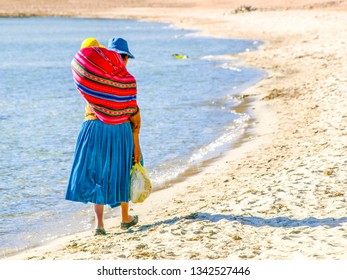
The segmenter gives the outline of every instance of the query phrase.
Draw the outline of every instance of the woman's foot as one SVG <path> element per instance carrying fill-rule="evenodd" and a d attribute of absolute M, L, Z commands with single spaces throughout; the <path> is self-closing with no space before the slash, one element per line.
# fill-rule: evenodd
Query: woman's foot
<path fill-rule="evenodd" d="M 136 215 L 132 217 L 132 220 L 130 215 L 129 218 L 130 218 L 129 221 L 127 221 L 121 222 L 121 229 L 127 229 L 131 227 L 132 226 L 136 225 L 138 222 L 138 216 Z"/>
<path fill-rule="evenodd" d="M 95 230 L 95 234 L 93 235 L 107 235 L 107 234 L 104 228 L 96 228 Z"/>

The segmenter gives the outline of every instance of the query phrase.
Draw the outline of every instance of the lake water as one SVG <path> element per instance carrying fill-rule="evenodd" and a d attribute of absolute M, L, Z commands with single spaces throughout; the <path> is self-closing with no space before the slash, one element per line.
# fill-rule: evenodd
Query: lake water
<path fill-rule="evenodd" d="M 47 241 L 53 238 L 93 227 L 93 212 L 91 206 L 64 200 L 66 186 L 70 171 L 77 136 L 83 120 L 84 102 L 75 89 L 70 68 L 70 63 L 82 40 L 88 37 L 96 37 L 103 46 L 111 36 L 122 37 L 128 40 L 129 46 L 136 59 L 129 61 L 128 70 L 136 77 L 138 85 L 138 102 L 142 113 L 141 146 L 147 168 L 155 188 L 164 187 L 166 182 L 176 178 L 189 168 L 220 154 L 243 134 L 251 118 L 247 112 L 237 113 L 233 109 L 241 103 L 238 97 L 244 89 L 264 78 L 265 73 L 259 69 L 227 66 L 228 59 L 222 55 L 255 50 L 261 43 L 253 40 L 228 40 L 194 36 L 190 31 L 173 29 L 165 24 L 140 22 L 128 20 L 45 18 L 0 18 L 0 35 L 2 48 L 0 54 L 0 193 L 1 197 L 0 222 L 0 256 Z M 173 54 L 187 55 L 188 59 L 177 59 Z M 118 211 L 113 211 L 107 215 L 118 215 Z"/>

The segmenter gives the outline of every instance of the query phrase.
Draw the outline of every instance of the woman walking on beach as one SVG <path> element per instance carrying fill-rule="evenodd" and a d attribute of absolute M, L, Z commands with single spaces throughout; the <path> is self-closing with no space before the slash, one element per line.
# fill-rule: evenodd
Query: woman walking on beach
<path fill-rule="evenodd" d="M 141 155 L 139 139 L 139 133 L 141 121 L 139 109 L 136 100 L 137 91 L 135 78 L 127 71 L 126 67 L 129 58 L 135 58 L 129 50 L 127 42 L 121 38 L 110 38 L 107 48 L 101 47 L 95 39 L 89 38 L 82 43 L 81 49 L 75 56 L 72 63 L 73 76 L 77 89 L 87 102 L 86 108 L 85 119 L 78 137 L 69 182 L 66 193 L 66 199 L 86 203 L 94 203 L 96 222 L 95 234 L 100 235 L 106 234 L 103 216 L 105 204 L 113 208 L 121 205 L 121 229 L 126 229 L 138 223 L 138 217 L 129 215 L 130 170 L 133 164 L 141 161 Z"/>

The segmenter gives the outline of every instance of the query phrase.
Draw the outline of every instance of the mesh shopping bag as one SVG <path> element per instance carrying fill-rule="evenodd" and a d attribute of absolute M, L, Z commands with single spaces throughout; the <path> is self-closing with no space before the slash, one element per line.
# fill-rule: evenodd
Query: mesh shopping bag
<path fill-rule="evenodd" d="M 131 171 L 130 176 L 131 174 L 130 183 L 130 198 L 131 202 L 136 203 L 140 203 L 144 201 L 150 194 L 152 190 L 152 186 L 148 175 L 146 170 L 140 163 L 136 163 L 132 168 Z"/>

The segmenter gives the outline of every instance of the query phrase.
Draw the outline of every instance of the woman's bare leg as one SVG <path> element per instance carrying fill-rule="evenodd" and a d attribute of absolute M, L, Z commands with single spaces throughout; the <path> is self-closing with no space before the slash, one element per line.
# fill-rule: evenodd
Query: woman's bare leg
<path fill-rule="evenodd" d="M 122 222 L 124 223 L 128 223 L 132 221 L 133 219 L 129 214 L 128 212 L 129 208 L 129 204 L 125 202 L 121 202 L 121 206 Z"/>
<path fill-rule="evenodd" d="M 95 203 L 94 207 L 96 222 L 96 228 L 99 229 L 104 229 L 103 212 L 104 214 L 104 205 L 96 204 Z"/>

